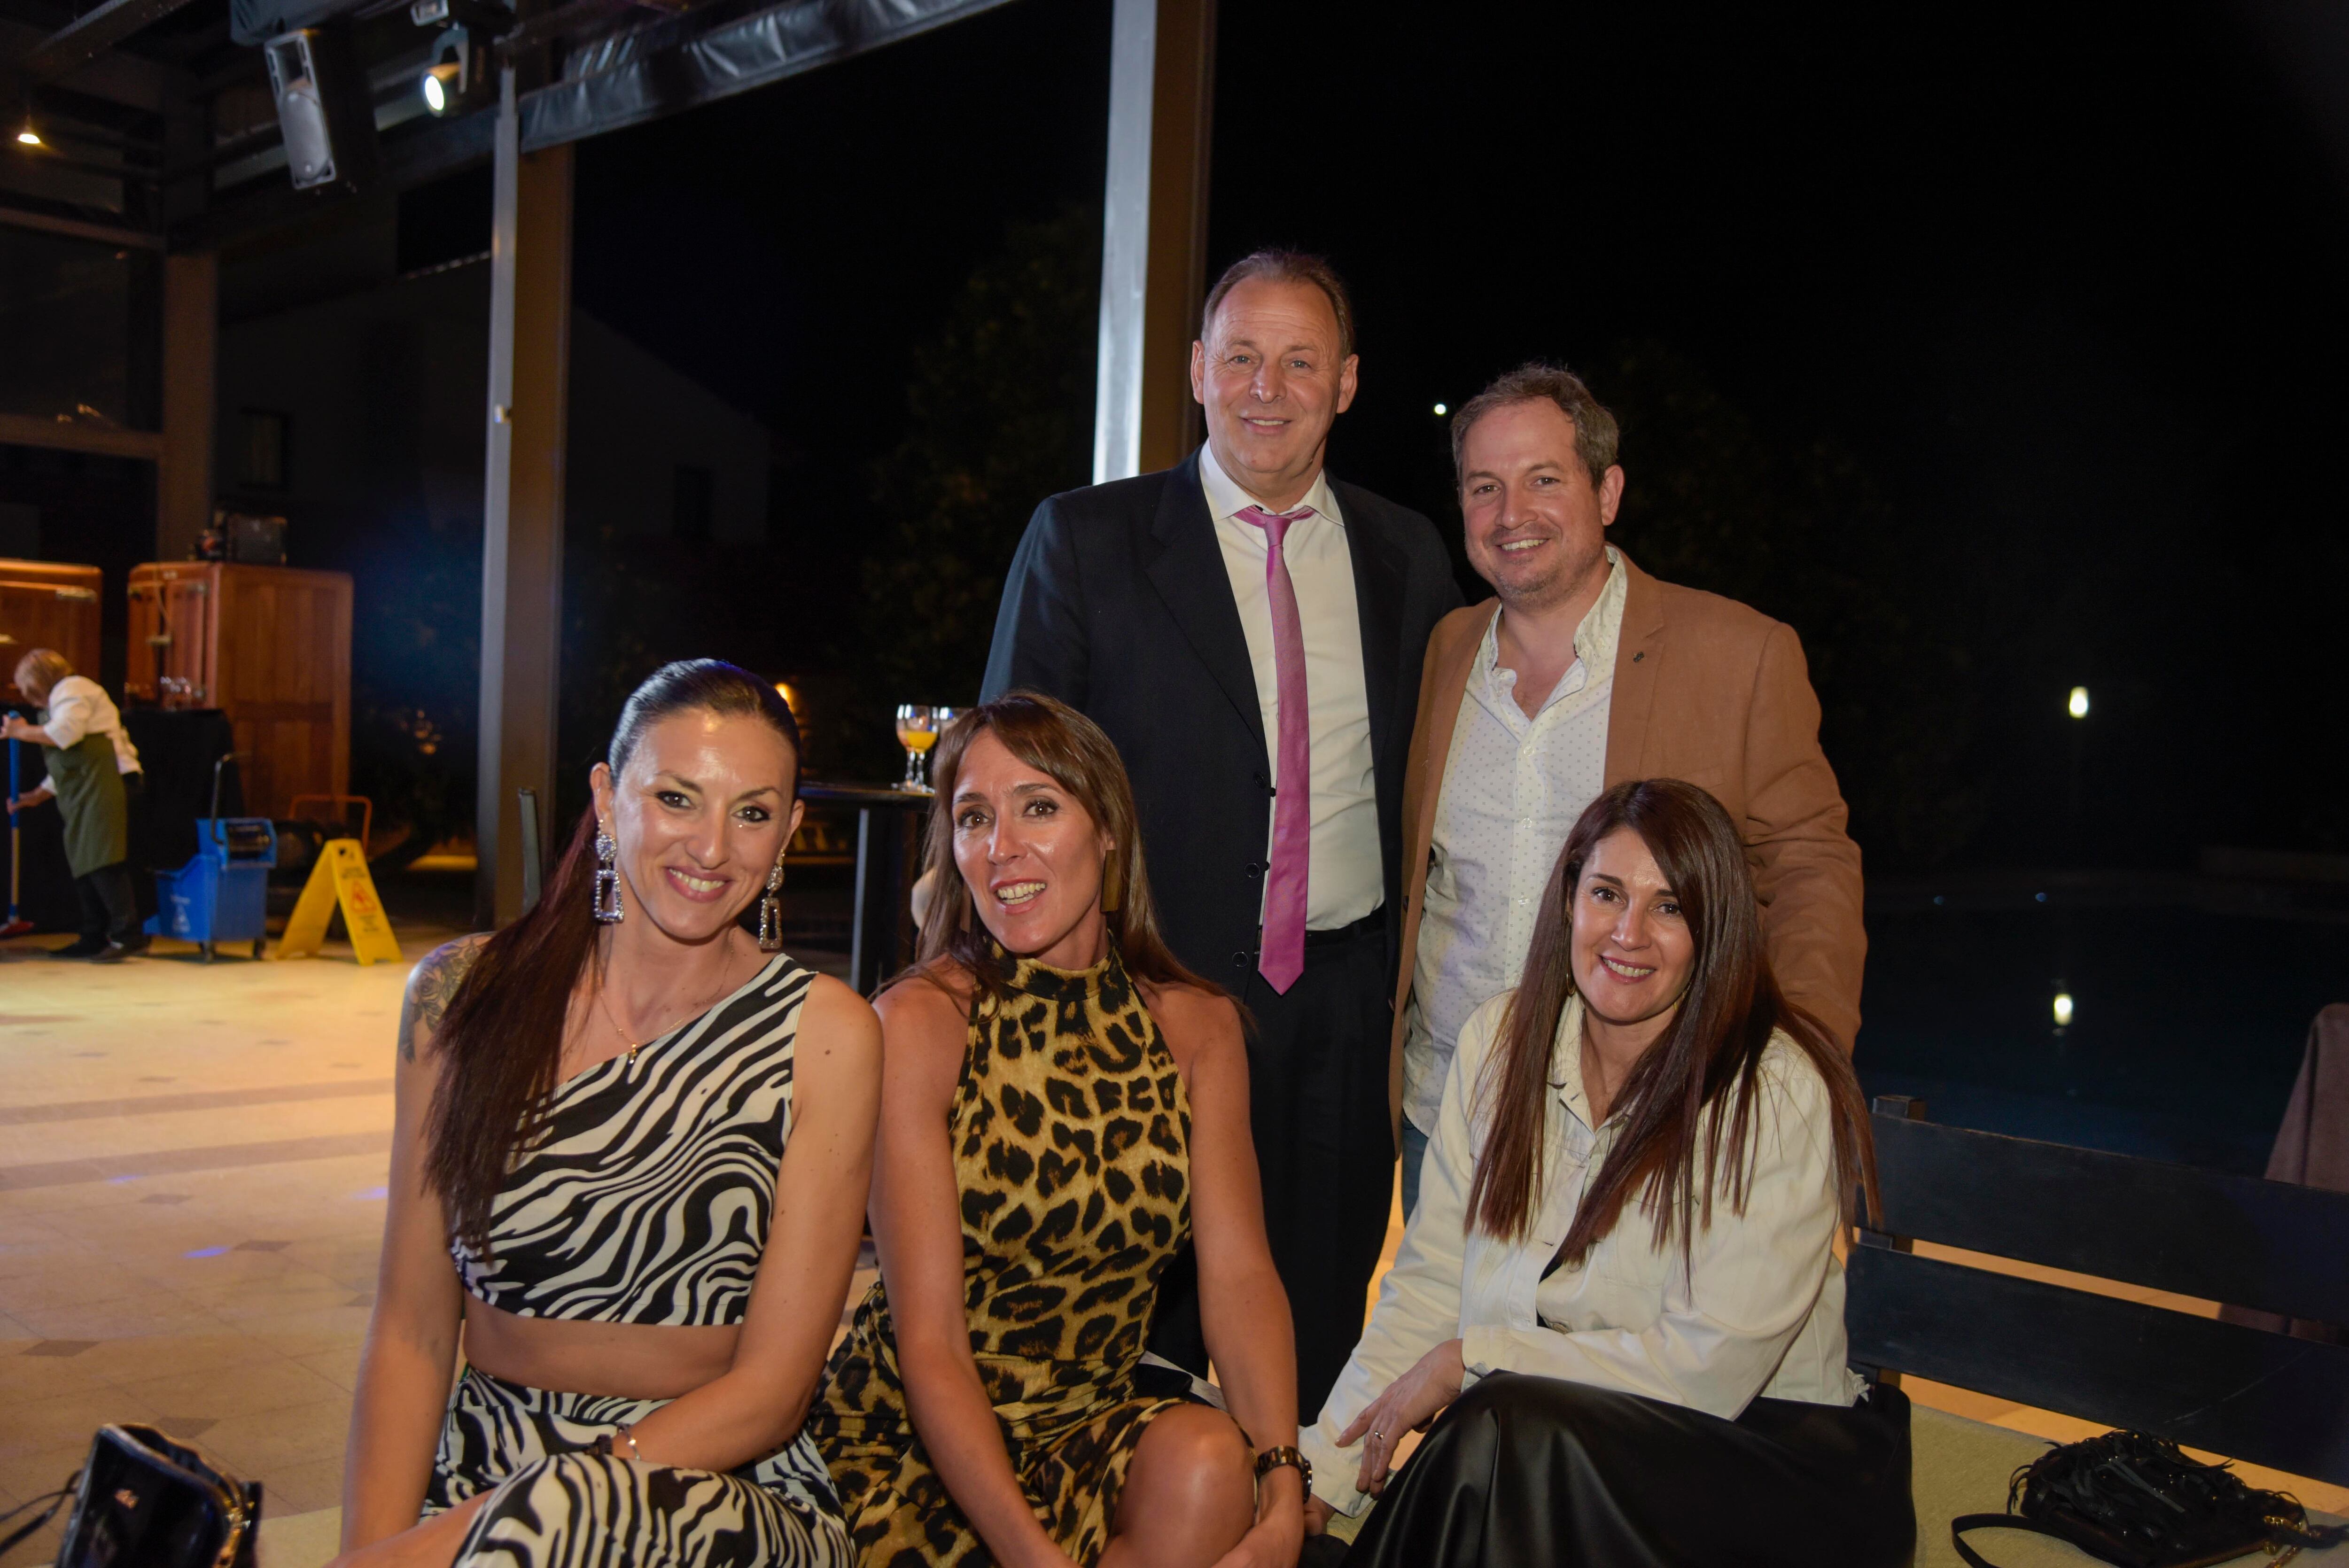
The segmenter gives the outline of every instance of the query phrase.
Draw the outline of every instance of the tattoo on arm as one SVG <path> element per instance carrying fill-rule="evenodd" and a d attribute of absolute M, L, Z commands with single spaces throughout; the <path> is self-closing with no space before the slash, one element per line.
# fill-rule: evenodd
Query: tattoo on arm
<path fill-rule="evenodd" d="M 431 954 L 416 969 L 406 990 L 398 1027 L 398 1048 L 403 1060 L 415 1061 L 419 1032 L 437 1028 L 450 1003 L 471 966 L 480 944 L 471 941 L 448 944 Z"/>

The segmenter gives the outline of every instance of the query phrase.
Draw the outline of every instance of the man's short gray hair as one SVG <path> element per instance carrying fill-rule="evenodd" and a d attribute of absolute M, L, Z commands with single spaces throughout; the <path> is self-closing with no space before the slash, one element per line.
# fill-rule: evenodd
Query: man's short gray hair
<path fill-rule="evenodd" d="M 1504 407 L 1545 400 L 1556 405 L 1574 424 L 1576 452 L 1595 488 L 1618 460 L 1619 428 L 1612 413 L 1598 401 L 1582 379 L 1565 366 L 1536 361 L 1506 373 L 1460 407 L 1452 419 L 1451 433 L 1456 482 L 1464 481 L 1464 448 L 1468 432 L 1481 418 Z"/>
<path fill-rule="evenodd" d="M 1315 286 L 1324 294 L 1332 311 L 1339 332 L 1339 354 L 1341 361 L 1355 353 L 1355 320 L 1350 293 L 1331 264 L 1321 256 L 1279 248 L 1264 248 L 1239 258 L 1223 273 L 1207 295 L 1202 312 L 1199 335 L 1204 342 L 1224 299 L 1241 283 L 1259 279 Z"/>

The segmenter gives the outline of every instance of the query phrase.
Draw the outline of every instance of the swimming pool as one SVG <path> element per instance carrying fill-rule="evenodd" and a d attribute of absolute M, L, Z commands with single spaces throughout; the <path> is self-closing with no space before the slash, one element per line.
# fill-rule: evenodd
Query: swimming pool
<path fill-rule="evenodd" d="M 2323 906 L 2283 908 L 2233 887 L 2186 878 L 2095 882 L 2079 877 L 1937 892 L 1926 884 L 1872 886 L 1867 922 L 1870 942 L 1857 1063 L 1867 1092 L 1920 1095 L 1936 1121 L 2254 1174 L 2261 1173 L 2316 1012 L 2331 1001 L 2349 1001 L 2349 915 Z M 2055 1023 L 2058 995 L 2071 997 L 2069 1025 Z"/>

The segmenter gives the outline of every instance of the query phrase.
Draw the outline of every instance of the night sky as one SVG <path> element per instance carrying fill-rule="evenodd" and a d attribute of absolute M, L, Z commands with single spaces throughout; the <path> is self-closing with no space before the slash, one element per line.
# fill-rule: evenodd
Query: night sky
<path fill-rule="evenodd" d="M 1626 414 L 1624 548 L 1794 622 L 1819 669 L 1830 755 L 1847 775 L 1875 864 L 2188 863 L 2204 843 L 2349 851 L 2337 599 L 2349 562 L 2337 478 L 2349 330 L 2349 162 L 2290 8 L 2185 0 L 2115 11 L 2001 5 L 1785 8 L 1569 5 L 1381 14 L 1332 3 L 1224 7 L 1218 49 L 1210 264 L 1270 242 L 1324 252 L 1354 284 L 1362 324 L 1362 395 L 1334 438 L 1332 469 L 1456 529 L 1439 400 L 1457 405 L 1493 374 L 1536 355 L 1570 361 Z M 771 425 L 781 458 L 779 540 L 798 542 L 807 578 L 777 586 L 778 612 L 818 622 L 878 517 L 874 469 L 905 435 L 911 359 L 1006 231 L 1100 200 L 1109 6 L 1095 0 L 1024 0 L 906 44 L 581 149 L 578 302 Z M 2077 682 L 2096 694 L 2090 725 L 2068 727 L 2062 697 Z"/>

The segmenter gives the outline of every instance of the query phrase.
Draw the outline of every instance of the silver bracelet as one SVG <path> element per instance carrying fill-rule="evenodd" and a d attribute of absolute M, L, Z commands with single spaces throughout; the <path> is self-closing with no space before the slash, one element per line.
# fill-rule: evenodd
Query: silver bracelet
<path fill-rule="evenodd" d="M 623 1423 L 616 1428 L 616 1434 L 618 1439 L 626 1443 L 636 1462 L 646 1462 L 633 1433 L 633 1425 Z"/>

